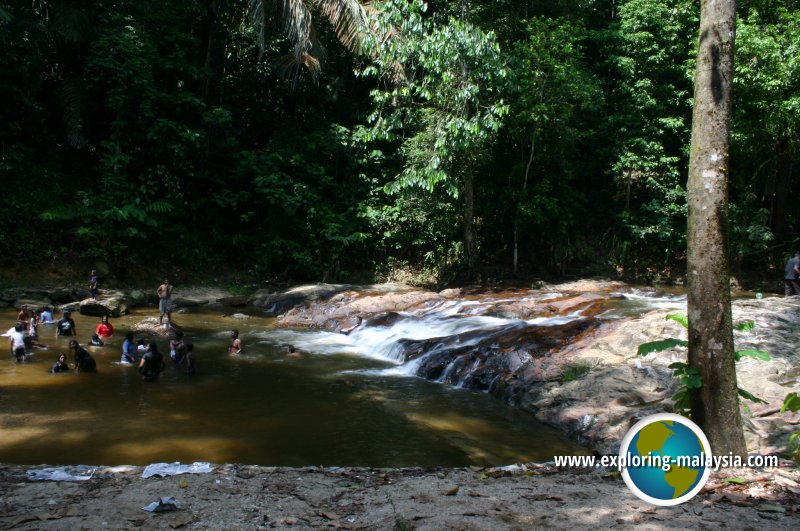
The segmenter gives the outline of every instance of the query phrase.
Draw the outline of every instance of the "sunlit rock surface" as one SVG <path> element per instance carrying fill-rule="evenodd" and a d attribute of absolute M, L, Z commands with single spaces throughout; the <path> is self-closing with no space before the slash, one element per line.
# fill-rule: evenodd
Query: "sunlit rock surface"
<path fill-rule="evenodd" d="M 81 301 L 79 309 L 82 315 L 99 316 L 108 315 L 112 317 L 117 317 L 128 314 L 128 305 L 126 297 L 122 292 L 116 292 L 104 291 L 99 295 L 97 299 L 85 299 Z"/>
<path fill-rule="evenodd" d="M 624 434 L 636 421 L 650 414 L 673 410 L 672 398 L 679 384 L 668 365 L 686 359 L 686 349 L 677 348 L 640 357 L 636 355 L 639 344 L 671 337 L 686 339 L 686 329 L 666 316 L 670 313 L 686 313 L 684 297 L 632 289 L 615 282 L 582 281 L 539 289 L 456 288 L 436 293 L 408 288 L 388 293 L 376 293 L 364 290 L 345 290 L 303 301 L 279 320 L 280 327 L 349 332 L 357 343 L 380 330 L 398 336 L 385 357 L 399 361 L 406 373 L 455 386 L 482 390 L 534 413 L 538 419 L 563 428 L 579 440 L 602 452 L 615 452 Z M 735 332 L 736 348 L 769 351 L 774 360 L 767 362 L 746 358 L 737 364 L 740 386 L 767 401 L 766 405 L 743 402 L 749 447 L 777 451 L 784 450 L 798 415 L 776 414 L 786 394 L 800 387 L 800 299 L 767 298 L 760 300 L 740 300 L 733 302 L 734 321 L 754 320 L 756 327 L 752 332 Z M 636 311 L 619 312 L 620 305 L 635 299 L 644 301 Z M 413 337 L 418 326 L 435 331 L 421 339 Z M 663 301 L 653 305 L 647 300 L 661 297 Z"/>

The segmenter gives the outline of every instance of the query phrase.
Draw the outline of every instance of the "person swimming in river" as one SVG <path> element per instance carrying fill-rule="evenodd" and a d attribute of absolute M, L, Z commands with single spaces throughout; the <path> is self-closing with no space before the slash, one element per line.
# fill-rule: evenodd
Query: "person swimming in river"
<path fill-rule="evenodd" d="M 53 323 L 53 315 L 51 311 L 49 306 L 45 305 L 42 309 L 40 316 L 40 323 L 45 325 Z"/>
<path fill-rule="evenodd" d="M 122 351 L 121 356 L 120 363 L 134 364 L 136 361 L 136 357 L 137 349 L 134 343 L 134 336 L 133 332 L 126 332 L 125 339 L 122 345 Z"/>
<path fill-rule="evenodd" d="M 96 372 L 96 363 L 94 359 L 84 347 L 80 346 L 76 340 L 71 340 L 69 343 L 69 348 L 74 352 L 75 366 L 76 371 L 81 373 L 90 372 Z"/>
<path fill-rule="evenodd" d="M 233 330 L 231 337 L 231 344 L 228 350 L 229 354 L 233 355 L 237 355 L 243 353 L 243 345 L 241 340 L 239 337 L 239 330 Z"/>
<path fill-rule="evenodd" d="M 109 315 L 106 314 L 102 316 L 100 324 L 96 327 L 95 334 L 99 336 L 102 339 L 107 339 L 113 336 L 114 332 L 114 327 L 109 321 Z"/>
<path fill-rule="evenodd" d="M 76 336 L 77 334 L 75 325 L 74 321 L 71 317 L 71 311 L 65 310 L 62 315 L 62 318 L 58 321 L 57 325 L 56 332 L 58 336 Z"/>
<path fill-rule="evenodd" d="M 190 342 L 185 344 L 186 355 L 185 353 L 186 374 L 191 375 L 196 374 L 196 368 L 194 356 L 194 344 Z"/>
<path fill-rule="evenodd" d="M 289 344 L 290 345 L 286 345 L 287 352 L 286 356 L 287 358 L 300 359 L 304 356 L 298 352 L 297 352 L 294 346 Z"/>
<path fill-rule="evenodd" d="M 28 307 L 26 304 L 22 304 L 20 308 L 17 318 L 17 321 L 23 323 L 27 326 L 29 320 Z"/>
<path fill-rule="evenodd" d="M 169 342 L 170 350 L 170 357 L 177 367 L 183 363 L 186 352 L 186 345 L 184 341 L 184 333 L 180 330 L 176 330 L 174 335 L 175 337 Z"/>
<path fill-rule="evenodd" d="M 104 343 L 97 334 L 93 334 L 91 339 L 89 343 L 92 346 L 104 346 Z"/>
<path fill-rule="evenodd" d="M 66 355 L 63 353 L 61 353 L 58 358 L 56 362 L 52 367 L 50 371 L 52 374 L 63 372 L 69 372 L 69 367 L 66 361 Z"/>
<path fill-rule="evenodd" d="M 25 326 L 22 322 L 18 322 L 14 327 L 13 331 L 9 337 L 11 354 L 18 363 L 25 360 L 26 350 L 25 336 L 24 334 Z"/>
<path fill-rule="evenodd" d="M 138 370 L 144 381 L 148 381 L 150 382 L 158 380 L 160 374 L 165 366 L 163 356 L 160 352 L 156 343 L 154 342 L 150 342 L 147 347 L 147 351 L 141 359 Z"/>

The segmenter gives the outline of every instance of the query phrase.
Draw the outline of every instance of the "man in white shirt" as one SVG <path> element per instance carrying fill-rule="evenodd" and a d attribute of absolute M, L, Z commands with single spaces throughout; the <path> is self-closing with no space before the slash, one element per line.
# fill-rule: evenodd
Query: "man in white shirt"
<path fill-rule="evenodd" d="M 17 363 L 24 361 L 26 348 L 25 347 L 24 336 L 23 332 L 25 326 L 18 322 L 13 331 L 9 337 L 10 341 L 10 345 L 11 355 L 16 358 Z"/>

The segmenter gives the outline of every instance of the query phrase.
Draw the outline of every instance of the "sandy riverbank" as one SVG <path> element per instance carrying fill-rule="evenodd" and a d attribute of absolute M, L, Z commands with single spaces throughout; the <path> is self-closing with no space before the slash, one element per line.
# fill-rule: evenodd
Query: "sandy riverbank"
<path fill-rule="evenodd" d="M 307 468 L 297 469 L 223 464 L 210 473 L 142 479 L 142 468 L 133 466 L 123 473 L 99 469 L 92 479 L 81 482 L 29 481 L 25 472 L 33 467 L 0 466 L 0 526 L 4 529 L 287 529 L 324 528 L 378 530 L 426 529 L 431 530 L 454 529 L 507 530 L 539 528 L 576 529 L 619 528 L 676 529 L 715 528 L 750 529 L 791 529 L 800 527 L 800 474 L 796 467 L 767 470 L 728 470 L 713 474 L 701 495 L 677 507 L 654 507 L 634 497 L 614 470 L 560 470 L 548 465 L 530 465 L 523 472 L 472 468 L 428 470 L 413 469 Z M 153 514 L 140 508 L 167 495 L 178 499 L 181 509 Z M 741 484 L 724 483 L 725 479 L 736 477 Z"/>

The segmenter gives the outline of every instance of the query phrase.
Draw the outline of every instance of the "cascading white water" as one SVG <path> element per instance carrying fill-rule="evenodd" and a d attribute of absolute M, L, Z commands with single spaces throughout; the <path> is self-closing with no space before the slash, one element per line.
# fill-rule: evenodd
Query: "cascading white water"
<path fill-rule="evenodd" d="M 387 369 L 366 371 L 385 375 L 414 376 L 425 359 L 444 347 L 444 340 L 450 338 L 447 345 L 452 348 L 454 335 L 459 347 L 467 347 L 479 343 L 489 333 L 511 326 L 527 324 L 545 327 L 563 325 L 583 318 L 581 309 L 565 315 L 552 317 L 539 317 L 526 320 L 490 316 L 493 309 L 503 304 L 523 301 L 540 302 L 561 297 L 561 293 L 543 293 L 523 298 L 486 299 L 481 301 L 465 300 L 448 300 L 426 308 L 398 314 L 398 319 L 386 326 L 373 326 L 361 325 L 348 335 L 321 331 L 302 331 L 278 329 L 256 334 L 263 342 L 274 345 L 292 345 L 301 352 L 319 355 L 325 355 L 345 353 L 388 361 L 396 365 Z M 605 311 L 599 318 L 611 319 L 655 309 L 685 309 L 685 296 L 656 296 L 640 289 L 627 292 L 614 294 L 623 297 L 618 308 Z M 404 363 L 405 352 L 401 340 L 424 341 L 442 337 L 443 343 L 433 343 L 423 355 Z M 470 331 L 468 338 L 456 337 Z M 487 334 L 471 333 L 484 330 Z M 448 378 L 446 371 L 440 380 Z"/>

